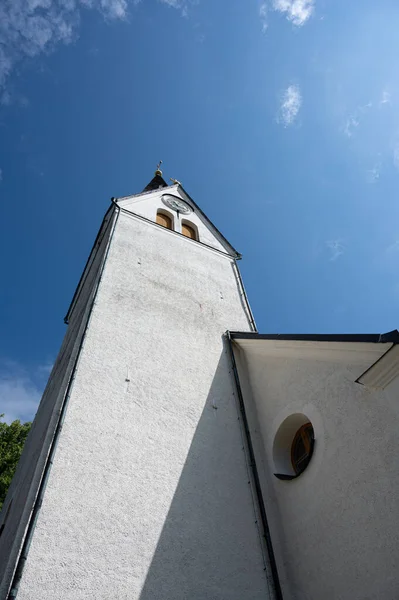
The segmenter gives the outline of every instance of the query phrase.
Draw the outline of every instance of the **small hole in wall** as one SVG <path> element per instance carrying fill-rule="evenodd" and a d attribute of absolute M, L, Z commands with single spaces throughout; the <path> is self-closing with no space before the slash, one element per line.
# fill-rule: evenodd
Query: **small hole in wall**
<path fill-rule="evenodd" d="M 292 479 L 300 475 L 307 467 L 312 457 L 314 446 L 314 431 L 313 426 L 308 417 L 301 413 L 296 413 L 286 418 L 280 426 L 276 434 L 273 446 L 273 457 L 276 471 L 275 475 L 281 479 Z"/>

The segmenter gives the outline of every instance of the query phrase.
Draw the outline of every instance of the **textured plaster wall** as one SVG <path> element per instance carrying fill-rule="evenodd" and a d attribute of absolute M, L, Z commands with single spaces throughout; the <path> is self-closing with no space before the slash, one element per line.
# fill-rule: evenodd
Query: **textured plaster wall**
<path fill-rule="evenodd" d="M 399 596 L 399 531 L 397 525 L 399 514 L 399 479 L 397 458 L 399 454 L 399 385 L 397 381 L 384 391 L 371 390 L 353 382 L 371 363 L 353 364 L 330 360 L 314 360 L 261 357 L 240 351 L 238 355 L 241 379 L 244 383 L 245 400 L 250 414 L 251 429 L 257 451 L 257 459 L 285 600 L 397 600 Z M 275 467 L 272 454 L 274 436 L 283 420 L 292 413 L 305 413 L 313 423 L 316 441 L 314 456 L 306 471 L 294 481 L 281 481 L 274 477 Z"/>
<path fill-rule="evenodd" d="M 111 218 L 103 224 L 102 237 L 96 250 L 91 271 L 82 287 L 66 334 L 34 420 L 19 463 L 0 516 L 0 525 L 4 521 L 8 507 L 12 501 L 6 524 L 0 539 L 0 599 L 5 598 L 13 575 L 16 560 L 19 553 L 24 534 L 37 492 L 46 459 L 58 420 L 59 413 L 87 320 L 90 303 L 112 225 Z"/>
<path fill-rule="evenodd" d="M 44 597 L 66 600 L 118 600 L 193 599 L 234 600 L 270 598 L 258 531 L 229 364 L 221 336 L 228 329 L 250 329 L 229 258 L 157 226 L 120 213 L 81 356 L 55 458 L 17 600 L 40 600 Z"/>

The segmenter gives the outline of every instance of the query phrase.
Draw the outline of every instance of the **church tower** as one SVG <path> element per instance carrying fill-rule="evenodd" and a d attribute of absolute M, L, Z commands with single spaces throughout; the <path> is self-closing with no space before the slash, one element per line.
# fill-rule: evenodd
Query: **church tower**
<path fill-rule="evenodd" d="M 257 499 L 230 360 L 224 338 L 226 330 L 249 332 L 256 330 L 237 266 L 239 255 L 177 181 L 168 187 L 159 168 L 142 193 L 113 200 L 106 214 L 66 316 L 67 331 L 45 391 L 0 518 L 0 600 L 40 600 L 44 598 L 74 600 L 264 600 L 276 598 Z"/>

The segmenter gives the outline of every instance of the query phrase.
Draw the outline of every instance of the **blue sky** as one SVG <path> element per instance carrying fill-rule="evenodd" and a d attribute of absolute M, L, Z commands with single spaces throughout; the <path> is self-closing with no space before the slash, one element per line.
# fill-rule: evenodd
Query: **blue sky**
<path fill-rule="evenodd" d="M 64 334 L 63 318 L 110 197 L 139 192 L 151 178 L 157 161 L 164 159 L 164 176 L 177 178 L 243 256 L 240 266 L 259 330 L 266 332 L 381 332 L 397 328 L 399 235 L 399 77 L 396 64 L 399 51 L 399 6 L 392 0 L 223 0 L 3 0 L 0 7 L 0 171 L 2 284 L 0 290 L 0 409 L 8 418 L 31 418 Z"/>

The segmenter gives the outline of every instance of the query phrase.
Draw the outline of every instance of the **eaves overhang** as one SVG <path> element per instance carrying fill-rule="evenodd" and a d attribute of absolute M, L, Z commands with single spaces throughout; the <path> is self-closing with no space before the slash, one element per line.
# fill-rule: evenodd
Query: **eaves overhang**
<path fill-rule="evenodd" d="M 262 334 L 254 332 L 230 332 L 230 336 L 235 346 L 244 350 L 246 354 L 264 358 L 273 357 L 307 359 L 322 361 L 349 362 L 357 364 L 371 364 L 356 380 L 357 383 L 376 389 L 383 389 L 399 375 L 399 333 L 396 329 L 384 334 Z"/>

